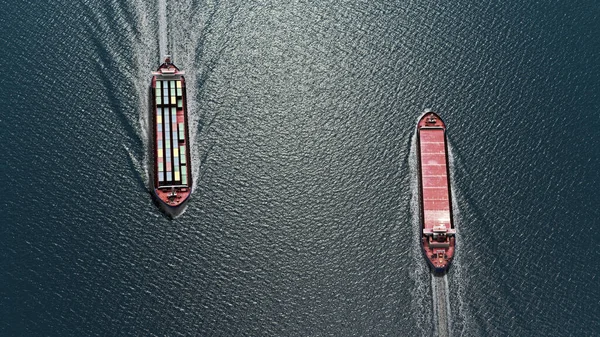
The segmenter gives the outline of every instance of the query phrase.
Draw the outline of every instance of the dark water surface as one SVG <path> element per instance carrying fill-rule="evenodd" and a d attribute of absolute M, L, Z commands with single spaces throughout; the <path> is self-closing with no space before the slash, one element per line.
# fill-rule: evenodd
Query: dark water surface
<path fill-rule="evenodd" d="M 415 124 L 424 108 L 433 108 L 446 120 L 449 132 L 459 244 L 457 258 L 447 277 L 450 311 L 447 318 L 452 336 L 590 336 L 600 334 L 599 242 L 600 208 L 600 4 L 596 1 L 505 2 L 363 1 L 309 2 L 228 1 L 56 1 L 1 1 L 0 40 L 2 59 L 0 133 L 0 181 L 4 191 L 0 201 L 0 336 L 429 336 L 436 333 L 433 284 L 417 242 L 413 138 Z M 166 51 L 187 74 L 195 187 L 187 212 L 173 222 L 164 217 L 152 202 L 147 190 L 148 109 L 147 92 L 151 72 Z"/>

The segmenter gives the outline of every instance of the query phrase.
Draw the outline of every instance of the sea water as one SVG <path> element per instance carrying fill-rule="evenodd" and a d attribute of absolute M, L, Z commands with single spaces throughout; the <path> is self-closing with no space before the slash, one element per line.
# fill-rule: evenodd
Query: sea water
<path fill-rule="evenodd" d="M 600 332 L 598 275 L 600 138 L 600 5 L 595 1 L 506 2 L 356 1 L 318 2 L 236 1 L 49 1 L 3 2 L 0 39 L 2 47 L 0 162 L 0 336 L 190 336 L 430 336 L 440 332 L 439 321 L 447 322 L 444 331 L 453 336 L 592 336 Z M 148 190 L 148 89 L 151 73 L 167 52 L 186 74 L 195 187 L 186 212 L 175 221 L 164 217 L 153 203 Z M 425 107 L 437 111 L 448 125 L 458 253 L 446 279 L 437 287 L 419 250 L 413 139 L 415 124 Z M 443 292 L 447 310 L 434 305 Z"/>

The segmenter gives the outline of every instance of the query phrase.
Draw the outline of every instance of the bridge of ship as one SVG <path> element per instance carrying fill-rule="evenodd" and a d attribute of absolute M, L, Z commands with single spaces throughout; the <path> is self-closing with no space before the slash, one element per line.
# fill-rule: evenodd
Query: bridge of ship
<path fill-rule="evenodd" d="M 183 78 L 180 76 L 168 75 L 166 76 L 156 76 L 155 89 L 156 138 L 157 160 L 157 172 L 158 188 L 165 187 L 188 187 L 188 172 L 187 167 L 189 158 L 186 158 L 186 141 L 185 118 L 183 100 Z"/>

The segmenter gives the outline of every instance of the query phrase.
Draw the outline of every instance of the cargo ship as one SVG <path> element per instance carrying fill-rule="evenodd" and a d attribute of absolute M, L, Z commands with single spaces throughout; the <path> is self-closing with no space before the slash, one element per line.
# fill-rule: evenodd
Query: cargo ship
<path fill-rule="evenodd" d="M 157 204 L 166 214 L 172 218 L 179 216 L 183 212 L 190 197 L 192 184 L 190 152 L 189 144 L 188 117 L 184 73 L 172 63 L 170 56 L 167 56 L 164 62 L 152 73 L 151 90 L 151 119 L 153 123 L 151 139 L 153 139 L 153 167 L 152 182 L 153 196 Z"/>
<path fill-rule="evenodd" d="M 421 227 L 420 239 L 423 251 L 428 262 L 435 274 L 444 274 L 448 269 L 455 253 L 455 238 L 456 232 L 453 220 L 448 158 L 448 148 L 446 140 L 446 125 L 436 113 L 427 110 L 417 123 L 417 145 L 419 180 L 420 193 Z"/>

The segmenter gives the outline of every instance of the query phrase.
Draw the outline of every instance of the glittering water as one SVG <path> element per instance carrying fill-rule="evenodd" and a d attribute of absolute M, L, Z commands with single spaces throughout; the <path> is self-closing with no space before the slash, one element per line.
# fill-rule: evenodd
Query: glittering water
<path fill-rule="evenodd" d="M 3 53 L 0 181 L 6 190 L 0 201 L 0 336 L 182 335 L 263 336 L 429 336 L 440 332 L 431 276 L 419 249 L 413 139 L 415 122 L 425 107 L 437 111 L 448 124 L 458 251 L 447 278 L 447 327 L 452 336 L 499 336 L 596 335 L 599 329 L 598 250 L 600 127 L 600 5 L 593 1 L 510 2 L 346 1 L 332 3 L 170 0 L 166 1 L 59 1 L 51 2 L 2 2 L 0 41 Z M 148 89 L 150 74 L 167 51 L 187 74 L 195 189 L 185 214 L 173 221 L 164 218 L 148 195 Z"/>

